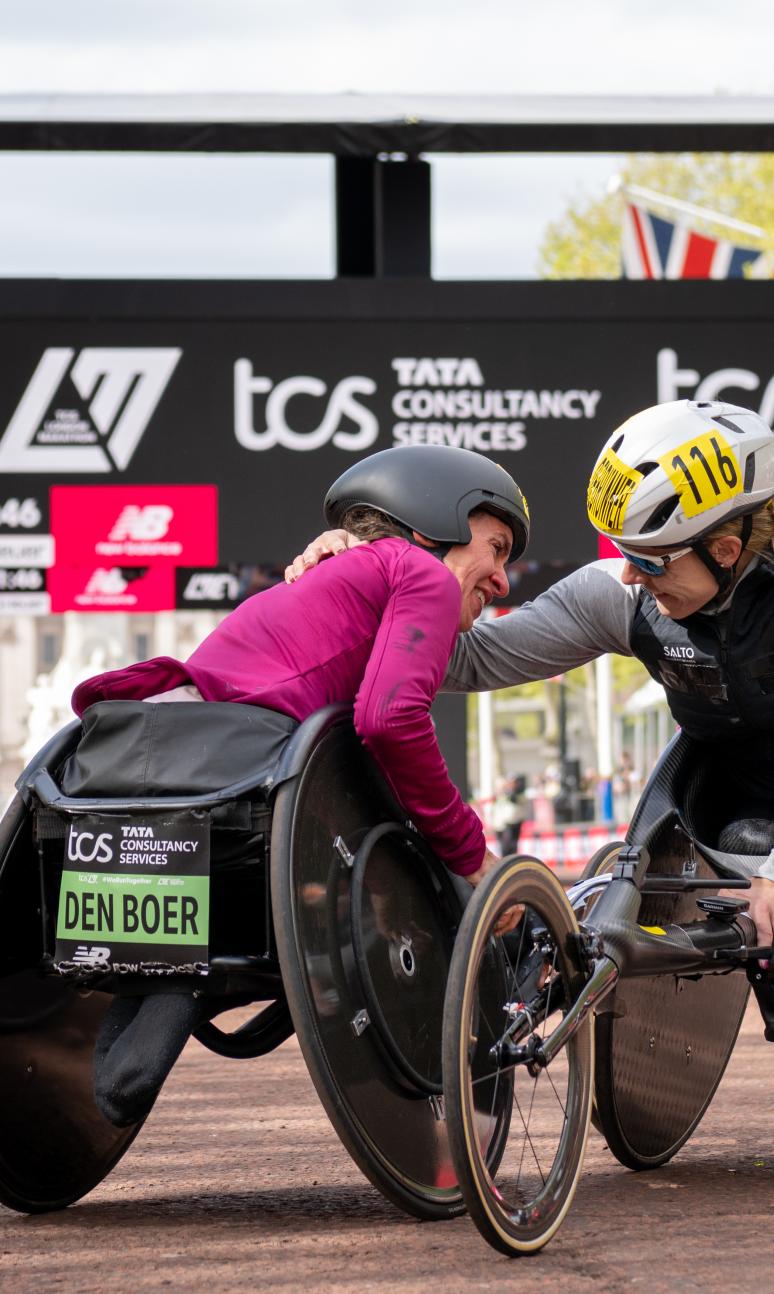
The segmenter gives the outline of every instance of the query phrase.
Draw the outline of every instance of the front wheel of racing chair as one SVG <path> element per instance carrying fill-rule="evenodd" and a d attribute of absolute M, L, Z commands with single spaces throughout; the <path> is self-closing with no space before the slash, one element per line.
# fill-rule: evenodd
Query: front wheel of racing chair
<path fill-rule="evenodd" d="M 659 975 L 623 979 L 598 1009 L 595 1021 L 596 1044 L 594 1122 L 618 1161 L 630 1169 L 653 1169 L 669 1161 L 688 1140 L 708 1108 L 728 1063 L 745 1011 L 750 986 L 743 973 L 694 977 Z M 650 855 L 648 874 L 716 879 L 719 890 L 727 877 L 749 874 L 756 860 L 723 853 L 700 842 L 717 830 L 719 797 L 709 780 L 698 747 L 681 733 L 667 746 L 646 785 L 627 834 L 628 844 L 644 844 Z M 697 919 L 696 899 L 718 892 L 712 888 L 694 894 L 645 893 L 638 920 L 641 926 L 656 928 Z M 590 860 L 583 879 L 611 872 L 620 846 L 605 846 Z M 593 897 L 578 909 L 578 920 L 593 919 Z"/>
<path fill-rule="evenodd" d="M 444 1016 L 444 1075 L 451 1146 L 464 1200 L 480 1232 L 493 1247 L 510 1256 L 537 1252 L 552 1238 L 569 1208 L 582 1168 L 592 1101 L 594 1046 L 592 1016 L 588 1013 L 572 1033 L 570 1011 L 587 979 L 576 918 L 560 884 L 545 865 L 530 857 L 507 860 L 477 888 L 463 918 L 450 969 Z M 514 933 L 501 939 L 493 932 L 503 912 L 516 904 L 526 909 Z M 506 1145 L 497 1143 L 502 1104 L 511 1112 Z"/>

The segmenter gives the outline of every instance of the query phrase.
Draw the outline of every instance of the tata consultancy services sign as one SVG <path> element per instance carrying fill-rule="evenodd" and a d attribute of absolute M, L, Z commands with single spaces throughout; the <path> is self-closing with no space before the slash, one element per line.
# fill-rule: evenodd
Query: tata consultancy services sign
<path fill-rule="evenodd" d="M 203 575 L 208 567 L 282 566 L 322 524 L 322 500 L 329 483 L 359 457 L 397 444 L 453 444 L 488 453 L 516 476 L 529 498 L 533 527 L 529 556 L 540 561 L 583 561 L 595 555 L 595 541 L 583 511 L 589 468 L 611 430 L 634 410 L 662 399 L 719 397 L 774 413 L 771 322 L 755 284 L 412 285 L 390 284 L 201 285 L 63 285 L 52 306 L 40 285 L 14 285 L 14 309 L 3 316 L 0 284 L 0 537 L 9 570 L 34 537 L 53 536 L 55 551 L 41 543 L 41 566 L 85 563 L 80 597 L 128 600 L 140 586 L 134 571 L 166 563 Z M 210 513 L 198 504 L 182 539 L 176 533 L 180 489 L 217 491 L 217 546 Z M 55 490 L 80 491 L 64 522 Z M 116 490 L 136 491 L 115 509 Z M 36 292 L 47 308 L 35 315 Z M 191 547 L 201 539 L 208 556 Z M 18 302 L 29 291 L 29 309 Z"/>
<path fill-rule="evenodd" d="M 470 353 L 470 337 L 444 329 L 433 354 L 422 353 L 418 344 L 432 339 L 397 330 L 348 324 L 291 327 L 168 325 L 156 359 L 152 348 L 119 344 L 139 339 L 139 332 L 104 324 L 111 345 L 82 345 L 73 324 L 63 330 L 77 345 L 48 345 L 40 351 L 7 336 L 19 355 L 12 372 L 30 374 L 13 401 L 7 381 L 1 393 L 0 504 L 13 497 L 41 522 L 31 529 L 55 535 L 56 563 L 83 564 L 97 556 L 103 566 L 117 526 L 126 532 L 123 550 L 112 555 L 119 565 L 143 564 L 139 531 L 176 505 L 156 487 L 213 486 L 219 496 L 219 551 L 208 559 L 190 549 L 175 559 L 178 565 L 229 563 L 284 564 L 322 524 L 322 500 L 329 484 L 356 458 L 393 445 L 449 443 L 492 455 L 518 476 L 525 453 L 546 454 L 541 445 L 547 431 L 577 446 L 579 428 L 593 428 L 588 445 L 595 443 L 602 386 L 579 381 L 582 366 L 543 361 L 527 370 L 497 333 L 477 338 L 476 353 Z M 132 515 L 115 513 L 109 493 L 121 484 L 147 493 L 134 501 Z M 54 499 L 74 500 L 66 518 Z M 78 488 L 80 495 L 56 496 L 53 489 Z M 208 517 L 202 515 L 199 531 L 208 535 Z M 415 354 L 397 346 L 408 341 L 415 342 Z"/>
<path fill-rule="evenodd" d="M 469 356 L 399 356 L 391 359 L 390 433 L 393 445 L 422 444 L 449 444 L 485 453 L 517 452 L 526 446 L 526 419 L 533 417 L 571 418 L 592 417 L 601 391 L 514 389 L 488 386 L 478 358 Z M 239 443 L 249 450 L 264 451 L 279 446 L 298 452 L 316 451 L 329 443 L 351 452 L 373 449 L 379 437 L 379 421 L 362 397 L 378 395 L 377 383 L 364 375 L 346 376 L 329 391 L 321 378 L 304 375 L 291 376 L 273 385 L 272 379 L 254 374 L 251 361 L 241 357 L 234 365 L 235 434 Z M 320 403 L 321 419 L 317 426 L 302 432 L 293 425 L 294 413 L 301 395 Z M 264 397 L 263 406 L 256 414 L 256 398 Z M 265 424 L 260 431 L 255 428 L 256 415 Z M 348 419 L 356 430 L 344 430 Z"/>

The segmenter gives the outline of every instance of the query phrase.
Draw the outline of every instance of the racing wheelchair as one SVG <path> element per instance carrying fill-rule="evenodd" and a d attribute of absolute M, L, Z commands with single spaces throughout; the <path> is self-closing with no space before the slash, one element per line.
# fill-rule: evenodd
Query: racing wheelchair
<path fill-rule="evenodd" d="M 478 887 L 462 919 L 450 969 L 444 1012 L 444 1076 L 448 1125 L 454 1163 L 467 1207 L 486 1241 L 510 1256 L 536 1252 L 552 1238 L 569 1209 L 582 1168 L 590 1119 L 620 1162 L 631 1169 L 651 1169 L 665 1163 L 684 1145 L 707 1109 L 725 1069 L 740 1027 L 752 981 L 761 1004 L 769 1038 L 774 1036 L 760 964 L 773 950 L 756 946 L 755 928 L 743 898 L 718 897 L 718 889 L 745 889 L 765 857 L 725 852 L 714 846 L 728 810 L 721 772 L 685 735 L 677 735 L 665 751 L 646 785 L 624 842 L 605 846 L 591 859 L 580 882 L 566 893 L 548 868 L 535 859 L 510 858 Z M 499 940 L 493 933 L 501 912 L 518 903 L 525 910 L 515 934 Z M 505 1085 L 513 1098 L 507 1146 L 493 1145 Z M 505 995 L 496 999 L 505 960 Z"/>
<path fill-rule="evenodd" d="M 420 1219 L 443 1219 L 464 1211 L 444 1118 L 441 1061 L 443 999 L 454 940 L 470 886 L 457 883 L 415 832 L 357 739 L 348 707 L 330 707 L 301 724 L 251 705 L 99 703 L 53 738 L 24 771 L 0 832 L 0 1202 L 20 1211 L 38 1212 L 65 1207 L 98 1184 L 128 1149 L 146 1117 L 119 1128 L 101 1114 L 94 1097 L 94 1056 L 101 1023 L 115 997 L 175 988 L 202 999 L 203 1017 L 194 1037 L 224 1058 L 251 1059 L 265 1054 L 296 1032 L 311 1077 L 335 1130 L 361 1170 L 390 1201 Z M 489 1105 L 491 1162 L 505 1144 L 511 1110 L 509 1077 Z M 230 1033 L 216 1022 L 222 1011 L 260 1003 L 247 1023 Z M 498 960 L 491 985 L 499 1000 L 505 990 L 505 964 Z"/>

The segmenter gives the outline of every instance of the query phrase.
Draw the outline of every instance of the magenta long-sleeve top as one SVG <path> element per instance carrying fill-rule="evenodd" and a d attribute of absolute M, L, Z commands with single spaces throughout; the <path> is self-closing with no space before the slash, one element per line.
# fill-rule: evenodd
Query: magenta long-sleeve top
<path fill-rule="evenodd" d="M 292 585 L 280 584 L 248 599 L 222 621 L 184 664 L 164 656 L 92 678 L 78 686 L 72 700 L 77 714 L 98 700 L 144 698 L 192 681 L 206 701 L 234 701 L 274 709 L 302 721 L 323 706 L 336 701 L 354 701 L 354 727 L 388 779 L 400 803 L 450 869 L 463 876 L 479 868 L 486 848 L 481 823 L 451 782 L 435 736 L 429 708 L 443 679 L 458 631 L 461 593 L 456 577 L 436 557 L 402 539 L 390 538 L 356 548 L 322 563 Z"/>

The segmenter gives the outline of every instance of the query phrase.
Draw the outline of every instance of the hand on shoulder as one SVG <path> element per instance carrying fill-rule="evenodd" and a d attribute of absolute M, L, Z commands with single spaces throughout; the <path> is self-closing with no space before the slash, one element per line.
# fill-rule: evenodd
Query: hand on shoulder
<path fill-rule="evenodd" d="M 289 584 L 294 582 L 324 559 L 360 545 L 369 541 L 358 539 L 348 531 L 337 529 L 324 532 L 313 540 L 286 568 L 284 575 L 285 582 Z"/>

